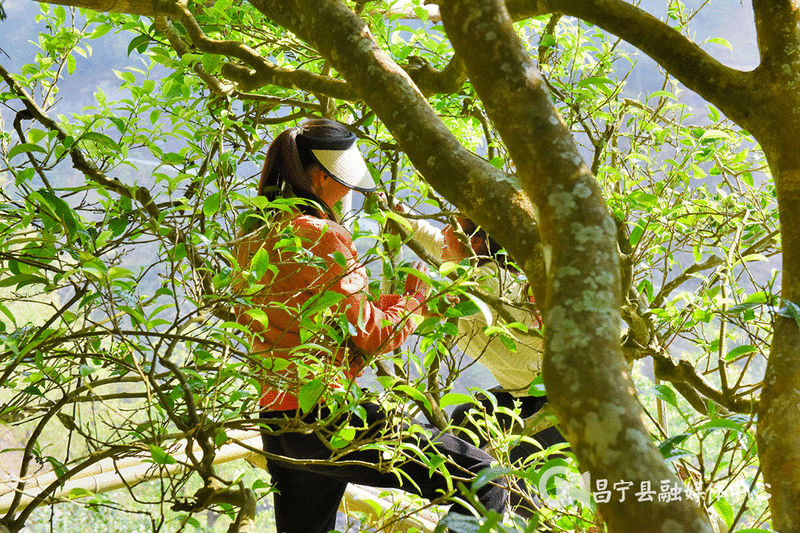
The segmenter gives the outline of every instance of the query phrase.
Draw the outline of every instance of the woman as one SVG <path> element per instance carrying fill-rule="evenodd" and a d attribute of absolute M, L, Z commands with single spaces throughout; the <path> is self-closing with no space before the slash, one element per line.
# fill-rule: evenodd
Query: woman
<path fill-rule="evenodd" d="M 434 500 L 447 492 L 448 478 L 398 451 L 412 444 L 423 450 L 434 446 L 449 461 L 449 473 L 468 482 L 480 471 L 490 466 L 493 458 L 464 441 L 427 427 L 427 435 L 404 436 L 395 451 L 361 448 L 348 442 L 375 442 L 398 436 L 407 425 L 391 420 L 379 405 L 362 401 L 356 409 L 339 410 L 345 399 L 360 396 L 354 381 L 370 358 L 399 347 L 415 328 L 408 315 L 421 312 L 429 286 L 417 276 L 408 275 L 403 295 L 383 295 L 373 302 L 367 295 L 368 279 L 349 234 L 337 221 L 333 208 L 351 190 L 366 192 L 376 189 L 355 143 L 356 137 L 339 123 L 318 119 L 281 133 L 268 150 L 259 186 L 259 195 L 266 196 L 274 207 L 266 223 L 247 224 L 236 250 L 240 268 L 251 276 L 250 291 L 243 293 L 246 302 L 238 306 L 239 321 L 255 334 L 251 349 L 255 360 L 261 362 L 264 375 L 261 416 L 267 426 L 262 438 L 276 492 L 274 497 L 276 524 L 278 533 L 323 533 L 335 528 L 336 511 L 348 483 L 406 490 Z M 505 504 L 505 489 L 491 483 L 477 492 L 484 507 L 501 512 Z M 467 513 L 467 509 L 455 502 L 450 512 Z"/>

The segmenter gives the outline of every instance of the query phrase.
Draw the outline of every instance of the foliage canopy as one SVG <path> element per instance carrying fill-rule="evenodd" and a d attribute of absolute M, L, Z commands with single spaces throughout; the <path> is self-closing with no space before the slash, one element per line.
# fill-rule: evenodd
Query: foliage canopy
<path fill-rule="evenodd" d="M 188 498 L 200 479 L 236 488 L 240 479 L 219 479 L 213 456 L 235 430 L 254 427 L 261 361 L 249 355 L 250 333 L 231 316 L 236 280 L 248 275 L 247 266 L 236 264 L 232 247 L 244 218 L 267 207 L 253 193 L 267 144 L 283 129 L 313 115 L 335 118 L 350 125 L 386 198 L 370 198 L 345 214 L 374 280 L 373 293 L 395 289 L 416 254 L 433 265 L 431 309 L 444 309 L 451 294 L 462 302 L 443 313 L 450 319 L 482 313 L 501 317 L 490 326 L 512 353 L 520 336 L 541 334 L 504 319 L 504 302 L 482 290 L 475 262 L 440 263 L 425 255 L 406 233 L 402 215 L 385 208 L 401 201 L 412 208 L 409 215 L 447 225 L 460 210 L 482 222 L 516 259 L 520 249 L 538 250 L 540 224 L 517 174 L 516 149 L 486 106 L 437 13 L 420 2 L 358 2 L 350 6 L 368 27 L 387 64 L 401 65 L 409 100 L 371 101 L 366 94 L 381 89 L 339 72 L 336 43 L 315 42 L 304 34 L 291 9 L 273 16 L 266 3 L 222 0 L 205 3 L 166 2 L 150 17 L 42 5 L 36 60 L 13 74 L 2 68 L 0 159 L 0 313 L 2 421 L 27 430 L 20 479 L 47 463 L 65 481 L 101 458 L 148 453 L 155 466 L 170 464 L 179 443 L 190 451 L 186 472 L 173 475 L 151 502 L 163 512 L 152 528 L 199 526 L 191 511 L 175 516 L 159 504 Z M 682 102 L 679 82 L 665 73 L 661 89 L 638 95 L 625 89 L 634 61 L 617 38 L 579 19 L 557 15 L 528 16 L 513 25 L 517 35 L 540 72 L 565 129 L 576 140 L 613 221 L 619 272 L 621 334 L 615 332 L 648 420 L 649 437 L 673 475 L 724 530 L 769 524 L 755 441 L 756 408 L 776 314 L 798 320 L 798 306 L 782 301 L 772 260 L 781 252 L 776 190 L 757 140 L 710 104 L 699 114 Z M 369 391 L 328 400 L 353 411 L 365 394 L 396 407 L 399 413 L 421 413 L 437 426 L 447 425 L 446 407 L 466 399 L 458 378 L 475 364 L 456 348 L 453 320 L 424 320 L 414 343 L 378 362 Z M 114 95 L 97 89 L 93 106 L 72 110 L 58 87 L 110 32 L 126 34 L 131 65 L 114 73 L 119 80 Z M 564 530 L 604 527 L 596 510 L 628 480 L 593 476 L 594 501 L 542 508 L 540 518 Z M 544 271 L 549 253 L 547 237 L 539 260 L 519 258 L 519 275 L 545 310 L 558 306 Z M 12 504 L 2 523 L 17 532 L 57 486 L 34 490 L 34 505 Z M 327 328 L 332 299 L 302 310 L 309 346 Z M 533 456 L 530 467 L 515 472 L 537 487 L 548 468 L 567 466 L 577 475 L 576 463 Z M 520 435 L 506 434 L 489 421 L 485 423 L 501 466 L 509 467 L 508 450 Z M 671 0 L 666 22 L 679 34 L 689 35 L 693 9 Z M 465 531 L 528 530 L 525 523 L 470 522 Z M 384 444 L 355 442 L 346 426 L 330 440 L 333 449 Z M 301 404 L 311 404 L 321 395 L 321 384 L 313 380 L 301 389 Z M 437 122 L 415 123 L 417 100 L 427 101 Z M 445 128 L 459 146 L 425 142 L 436 128 Z M 477 172 L 493 180 L 492 197 L 482 197 Z M 265 496 L 270 488 L 262 479 L 249 479 L 250 488 Z M 110 505 L 105 496 L 90 494 L 86 505 Z M 441 460 L 412 449 L 435 469 Z M 254 261 L 248 268 L 263 274 L 271 265 Z M 583 240 L 594 240 L 601 230 L 590 227 Z M 459 161 L 438 167 L 444 153 Z M 567 436 L 578 430 L 562 419 Z M 408 111 L 407 129 L 396 123 Z"/>

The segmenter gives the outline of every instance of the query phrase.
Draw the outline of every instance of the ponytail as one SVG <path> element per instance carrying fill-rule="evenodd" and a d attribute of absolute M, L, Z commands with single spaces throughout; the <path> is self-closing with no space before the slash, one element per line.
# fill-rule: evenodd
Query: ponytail
<path fill-rule="evenodd" d="M 286 130 L 276 137 L 267 152 L 258 187 L 258 195 L 266 197 L 270 202 L 280 197 L 287 198 L 296 197 L 309 201 L 299 203 L 297 207 L 303 213 L 320 217 L 320 210 L 333 220 L 337 222 L 337 218 L 331 209 L 314 193 L 308 168 L 317 161 L 298 149 L 297 137 L 304 132 L 302 127 L 294 127 Z"/>

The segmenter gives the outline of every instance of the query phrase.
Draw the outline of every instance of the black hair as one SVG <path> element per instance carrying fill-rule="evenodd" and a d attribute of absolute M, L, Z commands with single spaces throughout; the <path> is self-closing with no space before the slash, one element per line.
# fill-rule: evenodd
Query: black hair
<path fill-rule="evenodd" d="M 479 264 L 484 264 L 493 259 L 503 268 L 518 270 L 515 266 L 509 263 L 510 258 L 499 243 L 490 236 L 473 221 L 467 217 L 459 216 L 458 221 L 461 228 L 470 239 L 470 244 L 478 257 Z M 475 243 L 476 238 L 480 244 Z"/>
<path fill-rule="evenodd" d="M 310 201 L 300 203 L 297 209 L 306 214 L 320 217 L 320 210 L 334 221 L 338 220 L 331 208 L 314 193 L 308 169 L 319 163 L 313 154 L 311 148 L 327 147 L 331 149 L 337 149 L 345 138 L 353 137 L 350 131 L 341 123 L 326 119 L 311 119 L 297 127 L 289 128 L 276 137 L 267 152 L 257 193 L 272 201 L 279 197 L 297 197 Z"/>

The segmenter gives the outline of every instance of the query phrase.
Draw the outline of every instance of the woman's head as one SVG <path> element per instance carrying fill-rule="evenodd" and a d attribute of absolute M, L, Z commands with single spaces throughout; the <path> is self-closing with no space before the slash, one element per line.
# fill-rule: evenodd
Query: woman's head
<path fill-rule="evenodd" d="M 315 177 L 320 171 L 345 187 L 363 192 L 369 192 L 376 189 L 365 163 L 356 146 L 356 136 L 340 123 L 325 119 L 312 119 L 299 126 L 285 130 L 274 140 L 267 153 L 259 185 L 258 194 L 263 195 L 271 200 L 279 196 L 295 196 L 319 202 L 318 187 Z"/>

